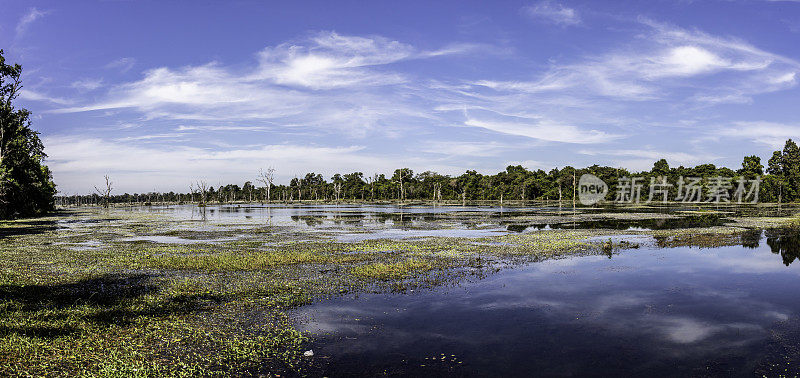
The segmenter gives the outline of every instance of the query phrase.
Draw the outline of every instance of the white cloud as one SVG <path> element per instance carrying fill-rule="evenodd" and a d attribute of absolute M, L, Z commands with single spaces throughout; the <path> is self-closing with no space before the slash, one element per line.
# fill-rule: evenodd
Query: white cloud
<path fill-rule="evenodd" d="M 771 84 L 778 85 L 782 85 L 786 84 L 791 85 L 795 85 L 796 81 L 797 72 L 785 72 L 787 73 L 778 74 L 771 77 L 767 80 Z"/>
<path fill-rule="evenodd" d="M 551 142 L 557 142 L 583 144 L 603 143 L 620 138 L 620 136 L 596 130 L 582 130 L 574 126 L 558 124 L 548 120 L 536 120 L 530 119 L 526 122 L 496 121 L 488 121 L 473 119 L 468 119 L 464 124 L 468 126 L 481 128 L 504 134 L 515 135 Z"/>
<path fill-rule="evenodd" d="M 725 39 L 645 21 L 645 34 L 609 51 L 563 63 L 554 61 L 549 67 L 528 76 L 456 80 L 420 76 L 442 70 L 440 65 L 416 74 L 403 68 L 410 61 L 434 65 L 439 56 L 487 51 L 475 44 L 452 44 L 429 51 L 383 37 L 344 36 L 330 31 L 260 50 L 252 62 L 227 66 L 216 62 L 182 67 L 161 67 L 147 70 L 136 80 L 100 89 L 74 104 L 33 91 L 22 92 L 24 98 L 61 104 L 60 113 L 97 111 L 97 117 L 118 116 L 116 130 L 130 123 L 132 131 L 92 141 L 98 151 L 131 160 L 111 158 L 106 162 L 100 153 L 81 158 L 80 152 L 52 139 L 47 143 L 59 179 L 78 189 L 81 177 L 99 177 L 116 164 L 123 166 L 116 173 L 135 185 L 144 175 L 159 164 L 148 156 L 158 156 L 167 173 L 158 177 L 179 186 L 201 173 L 230 181 L 251 174 L 252 167 L 271 160 L 286 168 L 286 176 L 323 168 L 331 172 L 353 170 L 386 172 L 403 165 L 418 163 L 418 169 L 460 172 L 490 159 L 508 161 L 521 146 L 561 143 L 602 145 L 625 137 L 632 140 L 653 128 L 675 127 L 678 122 L 692 117 L 692 127 L 710 122 L 685 112 L 721 103 L 752 103 L 754 95 L 795 87 L 799 65 L 793 60 L 763 51 L 738 40 Z M 719 158 L 713 155 L 641 150 L 610 151 L 608 146 L 597 146 L 599 150 L 582 153 L 604 156 L 617 165 L 648 170 L 656 159 L 666 157 L 671 164 L 695 165 Z M 799 130 L 771 127 L 757 134 L 735 134 L 759 143 L 778 143 Z M 368 138 L 371 145 L 385 150 L 371 155 L 365 147 L 352 148 L 345 138 Z M 323 145 L 304 150 L 299 144 L 280 144 L 285 140 L 310 140 Z M 125 57 L 107 67 L 126 71 L 135 62 Z M 103 83 L 86 81 L 72 83 L 77 88 L 90 88 Z M 179 167 L 211 167 L 183 172 Z M 276 149 L 285 149 L 295 154 L 281 155 Z M 79 171 L 83 162 L 94 170 Z M 54 155 L 50 143 L 59 144 Z M 264 140 L 267 146 L 252 146 Z M 416 156 L 402 161 L 396 157 Z M 526 163 L 541 165 L 536 159 Z"/>
<path fill-rule="evenodd" d="M 368 68 L 388 64 L 410 58 L 416 53 L 412 46 L 380 37 L 367 38 L 341 35 L 335 33 L 321 33 L 311 38 L 309 46 L 283 44 L 273 48 L 264 49 L 259 55 L 259 68 L 252 76 L 252 80 L 267 80 L 278 84 L 318 89 L 325 89 L 357 85 L 381 85 L 401 83 L 405 80 L 401 74 L 380 72 Z"/>
<path fill-rule="evenodd" d="M 90 91 L 98 89 L 103 86 L 103 79 L 86 79 L 82 79 L 74 81 L 71 85 L 71 87 L 79 90 L 80 91 Z"/>
<path fill-rule="evenodd" d="M 423 143 L 418 149 L 418 151 L 427 153 L 443 155 L 450 157 L 461 156 L 466 156 L 485 157 L 496 156 L 516 147 L 510 145 L 492 141 L 486 142 L 452 141 L 429 141 Z"/>
<path fill-rule="evenodd" d="M 374 129 L 390 135 L 399 127 L 407 128 L 435 118 L 428 110 L 411 103 L 420 100 L 424 87 L 406 84 L 405 75 L 380 67 L 404 60 L 428 58 L 471 51 L 473 45 L 450 46 L 438 51 L 419 51 L 409 45 L 379 37 L 352 37 L 330 32 L 317 34 L 302 44 L 283 44 L 262 50 L 258 55 L 258 64 L 248 69 L 231 69 L 213 62 L 204 65 L 179 68 L 158 68 L 146 71 L 143 79 L 112 87 L 103 101 L 52 111 L 62 113 L 129 108 L 144 113 L 148 119 L 171 119 L 207 122 L 232 121 L 267 122 L 287 127 L 307 127 L 361 137 Z"/>
<path fill-rule="evenodd" d="M 502 91 L 513 91 L 533 94 L 537 93 L 566 92 L 578 97 L 597 95 L 618 99 L 639 101 L 665 98 L 672 95 L 673 90 L 698 87 L 696 80 L 706 75 L 716 75 L 713 81 L 703 86 L 693 97 L 697 100 L 710 99 L 714 102 L 722 101 L 733 92 L 737 92 L 730 99 L 736 102 L 755 94 L 785 89 L 796 85 L 795 76 L 800 67 L 800 63 L 789 58 L 766 52 L 741 41 L 714 37 L 698 31 L 689 31 L 643 19 L 642 24 L 649 28 L 648 33 L 630 47 L 598 56 L 585 58 L 583 61 L 569 64 L 557 64 L 533 80 L 505 81 L 488 80 L 476 81 L 475 85 Z"/>
<path fill-rule="evenodd" d="M 16 27 L 16 36 L 18 37 L 25 33 L 30 24 L 47 14 L 47 12 L 41 11 L 36 8 L 32 8 L 21 18 Z"/>
<path fill-rule="evenodd" d="M 50 96 L 34 90 L 27 88 L 23 88 L 20 92 L 19 97 L 20 99 L 32 101 L 39 101 L 48 102 L 62 106 L 69 105 L 73 102 L 69 100 L 57 97 Z"/>
<path fill-rule="evenodd" d="M 111 140 L 82 136 L 49 136 L 43 138 L 48 154 L 47 164 L 53 171 L 60 190 L 65 194 L 90 192 L 95 178 L 99 180 L 105 174 L 110 174 L 120 191 L 145 192 L 157 188 L 161 190 L 186 190 L 188 183 L 198 179 L 205 179 L 211 182 L 235 183 L 244 180 L 253 180 L 260 166 L 276 166 L 278 182 L 286 182 L 292 177 L 311 171 L 321 173 L 327 178 L 334 173 L 351 172 L 390 172 L 400 166 L 407 166 L 415 170 L 434 170 L 439 172 L 452 173 L 460 171 L 460 167 L 439 164 L 434 160 L 417 157 L 408 158 L 367 152 L 365 146 L 321 146 L 290 144 L 277 144 L 210 149 L 171 143 L 165 149 L 163 145 L 137 144 L 141 139 Z M 171 135 L 154 135 L 154 139 Z"/>
<path fill-rule="evenodd" d="M 778 149 L 782 148 L 786 140 L 792 138 L 797 139 L 800 134 L 800 124 L 793 125 L 773 122 L 757 121 L 743 121 L 736 122 L 731 126 L 725 126 L 714 129 L 713 135 L 718 136 L 739 139 L 743 139 L 767 146 L 772 149 Z"/>
<path fill-rule="evenodd" d="M 664 54 L 656 58 L 649 67 L 642 69 L 645 73 L 645 77 L 676 76 L 691 76 L 699 74 L 706 73 L 731 66 L 731 63 L 721 58 L 715 54 L 703 48 L 689 45 L 684 45 L 671 48 L 665 51 Z"/>
<path fill-rule="evenodd" d="M 581 20 L 578 14 L 575 10 L 550 1 L 542 1 L 536 4 L 524 7 L 523 12 L 530 17 L 539 19 L 543 19 L 561 25 L 573 25 L 580 24 Z"/>
<path fill-rule="evenodd" d="M 131 57 L 124 57 L 115 60 L 105 65 L 105 69 L 114 69 L 118 70 L 123 73 L 128 71 L 133 68 L 136 63 L 136 59 Z"/>

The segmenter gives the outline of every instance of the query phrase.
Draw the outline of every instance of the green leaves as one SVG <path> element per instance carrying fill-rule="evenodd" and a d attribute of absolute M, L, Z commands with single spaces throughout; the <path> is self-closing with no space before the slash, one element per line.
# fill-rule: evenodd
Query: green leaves
<path fill-rule="evenodd" d="M 49 169 L 41 163 L 45 157 L 44 146 L 39 137 L 39 133 L 31 129 L 30 112 L 25 109 L 15 109 L 13 103 L 22 87 L 20 81 L 21 67 L 17 65 L 7 65 L 0 49 L 0 219 L 5 219 L 38 215 L 53 210 L 56 190 Z"/>

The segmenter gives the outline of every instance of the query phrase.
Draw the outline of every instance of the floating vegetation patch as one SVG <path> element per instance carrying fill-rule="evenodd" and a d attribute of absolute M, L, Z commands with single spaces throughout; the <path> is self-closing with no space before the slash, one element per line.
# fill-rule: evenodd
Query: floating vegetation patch
<path fill-rule="evenodd" d="M 665 224 L 629 233 L 618 225 L 607 229 L 601 221 L 588 228 L 555 227 L 537 232 L 511 233 L 500 227 L 530 222 L 532 212 L 499 212 L 491 208 L 444 209 L 404 208 L 409 214 L 397 214 L 387 205 L 362 218 L 355 206 L 335 217 L 320 209 L 303 209 L 310 215 L 285 224 L 269 224 L 269 219 L 246 221 L 247 211 L 226 209 L 212 222 L 197 218 L 196 209 L 164 209 L 157 212 L 129 209 L 82 209 L 42 218 L 0 223 L 0 375 L 116 375 L 125 376 L 270 375 L 301 375 L 312 359 L 303 356 L 308 337 L 297 330 L 285 311 L 323 298 L 358 292 L 398 292 L 449 285 L 465 280 L 478 280 L 497 270 L 531 262 L 587 254 L 618 253 L 639 244 L 614 235 L 637 235 L 650 238 L 658 246 L 758 245 L 762 238 L 786 261 L 797 260 L 796 235 L 777 228 L 795 218 L 722 218 L 718 215 L 669 216 Z M 309 228 L 306 222 L 318 219 L 342 225 L 319 229 Z M 562 217 L 561 225 L 569 224 L 572 215 L 548 210 L 547 217 Z M 358 240 L 337 240 L 342 233 L 369 236 Z M 381 227 L 360 227 L 358 222 L 382 221 Z M 392 233 L 418 236 L 413 238 L 394 238 Z M 762 235 L 759 225 L 774 227 Z M 603 216 L 601 212 L 587 211 L 593 217 Z"/>

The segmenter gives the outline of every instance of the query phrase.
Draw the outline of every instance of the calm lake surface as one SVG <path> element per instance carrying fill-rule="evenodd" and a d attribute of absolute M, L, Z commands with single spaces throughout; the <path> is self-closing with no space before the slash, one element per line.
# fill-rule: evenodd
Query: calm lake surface
<path fill-rule="evenodd" d="M 787 360 L 800 346 L 800 263 L 774 253 L 763 238 L 757 248 L 746 247 L 649 249 L 629 250 L 609 258 L 605 256 L 576 257 L 529 264 L 455 286 L 404 294 L 373 294 L 329 300 L 299 310 L 303 328 L 316 334 L 315 355 L 328 357 L 326 365 L 319 374 L 330 376 L 395 374 L 418 376 L 432 375 L 501 376 L 752 376 L 755 372 L 777 373 L 786 368 L 797 374 L 797 360 Z"/>
<path fill-rule="evenodd" d="M 274 226 L 287 226 L 302 231 L 310 230 L 340 234 L 336 239 L 346 242 L 370 239 L 402 239 L 412 237 L 482 237 L 497 236 L 507 233 L 530 232 L 555 228 L 638 230 L 704 227 L 724 224 L 725 214 L 733 216 L 734 212 L 723 212 L 717 215 L 693 216 L 676 216 L 678 212 L 693 209 L 677 207 L 660 209 L 638 209 L 634 212 L 621 209 L 573 209 L 555 207 L 439 206 L 353 205 L 266 205 L 251 204 L 208 206 L 204 208 L 187 205 L 119 208 L 123 211 L 143 211 L 167 216 L 179 221 L 192 221 L 197 223 L 191 228 L 210 226 L 233 226 L 237 224 L 268 224 Z M 617 217 L 621 214 L 632 217 Z"/>
<path fill-rule="evenodd" d="M 313 334 L 314 361 L 319 365 L 311 374 L 322 376 L 384 375 L 431 376 L 768 376 L 800 374 L 800 236 L 779 230 L 749 231 L 744 245 L 713 248 L 660 248 L 644 230 L 711 226 L 726 223 L 725 215 L 676 219 L 673 210 L 662 210 L 641 218 L 584 211 L 571 218 L 568 209 L 542 207 L 510 208 L 467 206 L 421 207 L 373 206 L 273 206 L 177 206 L 130 209 L 159 213 L 178 220 L 181 227 L 197 229 L 269 224 L 301 238 L 314 234 L 338 242 L 356 242 L 369 239 L 396 239 L 442 237 L 482 238 L 520 232 L 537 232 L 554 228 L 586 228 L 599 230 L 594 240 L 631 240 L 642 247 L 607 256 L 582 256 L 525 264 L 462 279 L 457 284 L 401 294 L 360 294 L 320 301 L 294 311 L 300 328 Z M 602 229 L 632 231 L 628 234 L 604 235 Z M 191 243 L 197 241 L 176 238 L 175 243 Z"/>

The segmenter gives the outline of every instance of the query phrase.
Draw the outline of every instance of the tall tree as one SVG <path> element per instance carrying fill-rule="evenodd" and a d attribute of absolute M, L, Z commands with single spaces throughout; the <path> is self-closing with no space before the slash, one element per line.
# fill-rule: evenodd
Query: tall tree
<path fill-rule="evenodd" d="M 665 176 L 669 175 L 670 171 L 670 168 L 666 159 L 661 159 L 657 161 L 654 164 L 653 168 L 651 169 L 651 173 L 655 176 Z"/>
<path fill-rule="evenodd" d="M 761 163 L 761 158 L 755 155 L 745 156 L 743 159 L 742 168 L 736 172 L 748 179 L 753 179 L 757 176 L 763 175 L 763 171 L 764 167 Z"/>
<path fill-rule="evenodd" d="M 54 198 L 56 191 L 50 170 L 42 162 L 45 157 L 44 148 L 37 132 L 31 129 L 30 112 L 24 108 L 16 109 L 13 104 L 22 89 L 20 78 L 22 69 L 19 64 L 7 65 L 1 49 L 0 51 L 0 218 L 10 218 L 39 215 L 54 209 Z"/>

